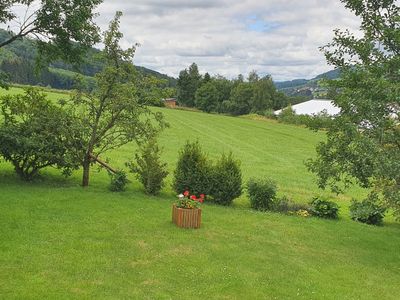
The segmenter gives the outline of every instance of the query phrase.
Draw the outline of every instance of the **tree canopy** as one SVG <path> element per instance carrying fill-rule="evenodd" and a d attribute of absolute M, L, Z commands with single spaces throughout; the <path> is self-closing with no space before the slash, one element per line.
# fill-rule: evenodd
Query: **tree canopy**
<path fill-rule="evenodd" d="M 5 39 L 0 41 L 0 48 L 1 48 L 17 40 L 29 35 L 35 37 L 38 43 L 40 53 L 49 60 L 53 60 L 61 58 L 71 62 L 78 62 L 85 48 L 89 47 L 100 40 L 97 26 L 93 20 L 95 16 L 94 10 L 103 0 L 42 0 L 38 2 L 31 0 L 6 0 L 1 2 L 0 7 L 0 23 L 8 24 L 9 32 L 9 36 Z M 21 6 L 25 9 L 25 13 L 22 19 L 16 14 L 16 5 Z M 14 24 L 19 24 L 15 31 Z"/>
<path fill-rule="evenodd" d="M 217 88 L 211 83 L 213 82 L 208 81 L 208 82 L 204 84 L 198 89 L 197 90 L 195 96 L 195 103 L 196 107 L 206 112 L 216 111 L 216 106 L 218 103 L 218 93 Z"/>
<path fill-rule="evenodd" d="M 199 72 L 197 64 L 192 63 L 189 69 L 185 69 L 181 71 L 178 79 L 177 86 L 178 98 L 178 102 L 182 105 L 190 107 L 195 107 L 195 94 L 201 82 L 201 76 Z"/>
<path fill-rule="evenodd" d="M 322 48 L 329 64 L 341 69 L 341 79 L 327 82 L 329 86 L 340 92 L 335 98 L 334 102 L 341 110 L 340 115 L 333 121 L 328 129 L 326 141 L 317 146 L 317 158 L 308 162 L 309 169 L 318 175 L 320 187 L 330 186 L 334 191 L 340 192 L 351 184 L 356 183 L 381 195 L 381 200 L 389 207 L 393 208 L 398 217 L 400 216 L 400 80 L 400 11 L 395 0 L 378 1 L 372 0 L 342 0 L 346 7 L 360 17 L 362 36 L 358 37 L 348 31 L 336 30 L 333 41 Z"/>
<path fill-rule="evenodd" d="M 197 65 L 194 62 L 189 68 L 181 71 L 179 77 L 177 85 L 178 102 L 181 106 L 194 107 L 206 112 L 228 113 L 234 115 L 239 115 L 251 113 L 257 113 L 262 115 L 268 110 L 283 108 L 293 101 L 297 103 L 298 99 L 288 98 L 284 93 L 277 91 L 270 75 L 260 77 L 256 71 L 251 71 L 246 80 L 241 74 L 235 79 L 231 80 L 219 75 L 211 77 L 207 71 L 203 76 L 199 74 Z"/>
<path fill-rule="evenodd" d="M 12 163 L 17 174 L 21 178 L 25 180 L 31 180 L 45 167 L 52 166 L 62 170 L 64 174 L 69 175 L 72 169 L 78 168 L 79 166 L 75 159 L 75 152 L 82 148 L 79 139 L 79 128 L 72 118 L 68 111 L 46 99 L 46 95 L 32 88 L 28 88 L 23 95 L 9 95 L 3 96 L 0 100 L 0 111 L 2 119 L 0 126 L 0 153 L 5 160 Z"/>

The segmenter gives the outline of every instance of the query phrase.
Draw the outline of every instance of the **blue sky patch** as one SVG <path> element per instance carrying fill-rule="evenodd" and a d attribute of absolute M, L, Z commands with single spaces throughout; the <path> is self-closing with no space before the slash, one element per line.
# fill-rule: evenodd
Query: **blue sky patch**
<path fill-rule="evenodd" d="M 246 28 L 250 31 L 263 32 L 267 32 L 272 31 L 282 26 L 281 25 L 281 24 L 274 22 L 268 22 L 261 19 L 257 16 L 254 15 L 250 16 L 246 19 Z"/>

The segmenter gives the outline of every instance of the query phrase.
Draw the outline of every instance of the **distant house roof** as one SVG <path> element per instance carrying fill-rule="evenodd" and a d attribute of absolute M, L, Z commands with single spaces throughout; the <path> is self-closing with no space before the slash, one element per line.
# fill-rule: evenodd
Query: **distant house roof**
<path fill-rule="evenodd" d="M 334 105 L 332 100 L 322 99 L 313 99 L 315 100 L 311 100 L 294 105 L 292 107 L 296 114 L 301 115 L 313 115 L 323 112 L 321 111 L 326 111 L 327 114 L 332 116 L 337 114 L 340 112 L 340 108 L 339 108 Z M 282 108 L 281 110 L 274 111 L 275 115 L 279 115 L 282 111 Z"/>
<path fill-rule="evenodd" d="M 165 98 L 167 99 L 162 99 L 162 101 L 166 107 L 173 108 L 175 108 L 177 106 L 177 102 L 175 98 Z"/>

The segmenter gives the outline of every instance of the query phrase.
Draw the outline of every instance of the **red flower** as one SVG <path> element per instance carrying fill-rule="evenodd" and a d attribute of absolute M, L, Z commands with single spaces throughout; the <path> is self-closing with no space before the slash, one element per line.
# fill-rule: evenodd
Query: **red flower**
<path fill-rule="evenodd" d="M 195 200 L 196 202 L 197 199 L 195 195 L 194 195 L 190 196 L 191 201 L 192 200 Z"/>
<path fill-rule="evenodd" d="M 205 202 L 204 201 L 204 198 L 200 198 L 199 201 L 201 203 Z"/>
<path fill-rule="evenodd" d="M 183 195 L 186 197 L 189 196 L 189 191 L 185 190 L 187 191 L 184 191 Z"/>
<path fill-rule="evenodd" d="M 203 199 L 205 198 L 205 194 L 200 194 L 200 198 Z"/>

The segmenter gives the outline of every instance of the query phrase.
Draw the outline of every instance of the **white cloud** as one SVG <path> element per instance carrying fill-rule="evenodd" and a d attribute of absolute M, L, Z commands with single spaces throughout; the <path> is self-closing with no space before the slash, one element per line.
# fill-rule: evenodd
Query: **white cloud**
<path fill-rule="evenodd" d="M 121 20 L 121 30 L 124 34 L 123 46 L 127 47 L 138 42 L 142 45 L 135 55 L 135 64 L 144 66 L 174 76 L 193 62 L 197 63 L 201 72 L 208 72 L 212 74 L 219 74 L 232 78 L 240 73 L 245 74 L 252 70 L 256 70 L 261 74 L 271 74 L 275 80 L 285 80 L 297 78 L 310 78 L 332 68 L 326 64 L 323 54 L 317 48 L 331 41 L 334 28 L 349 28 L 353 31 L 357 31 L 360 22 L 350 11 L 346 10 L 340 0 L 163 0 L 105 0 L 98 9 L 100 16 L 96 19 L 102 30 L 106 29 L 108 22 L 113 18 L 115 11 L 119 10 L 125 13 Z"/>

